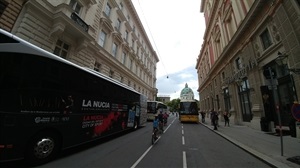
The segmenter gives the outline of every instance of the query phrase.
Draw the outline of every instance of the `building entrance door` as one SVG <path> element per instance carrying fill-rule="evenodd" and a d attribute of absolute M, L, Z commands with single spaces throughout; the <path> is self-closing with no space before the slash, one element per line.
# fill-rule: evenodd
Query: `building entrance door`
<path fill-rule="evenodd" d="M 239 87 L 239 95 L 241 107 L 243 121 L 246 122 L 250 122 L 252 119 L 252 114 L 250 104 L 249 91 L 250 93 L 248 79 L 243 79 L 240 86 Z"/>

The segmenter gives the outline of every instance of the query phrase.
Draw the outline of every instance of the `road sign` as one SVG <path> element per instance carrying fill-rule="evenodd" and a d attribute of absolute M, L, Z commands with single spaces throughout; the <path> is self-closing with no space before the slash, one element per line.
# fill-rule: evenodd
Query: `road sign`
<path fill-rule="evenodd" d="M 292 107 L 292 110 L 291 111 L 293 116 L 296 120 L 300 121 L 300 104 L 298 103 L 294 103 Z"/>

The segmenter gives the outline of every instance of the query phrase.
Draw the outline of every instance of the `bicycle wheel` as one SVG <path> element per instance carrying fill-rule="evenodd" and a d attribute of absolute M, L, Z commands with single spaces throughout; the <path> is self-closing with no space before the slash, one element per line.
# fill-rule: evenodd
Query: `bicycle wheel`
<path fill-rule="evenodd" d="M 155 141 L 155 135 L 153 133 L 152 136 L 151 141 L 152 145 L 153 145 Z"/>

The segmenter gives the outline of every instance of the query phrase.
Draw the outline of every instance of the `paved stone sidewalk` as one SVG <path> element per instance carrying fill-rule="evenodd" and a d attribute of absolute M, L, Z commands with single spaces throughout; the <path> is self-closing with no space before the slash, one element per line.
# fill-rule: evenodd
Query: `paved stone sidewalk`
<path fill-rule="evenodd" d="M 281 144 L 280 136 L 272 133 L 268 133 L 258 130 L 253 129 L 247 126 L 233 125 L 229 127 L 224 127 L 224 122 L 219 122 L 220 126 L 217 131 L 213 130 L 213 126 L 208 122 L 206 123 L 200 123 L 202 124 L 216 133 L 222 136 L 233 143 L 252 154 L 266 162 L 275 167 L 284 168 L 300 168 L 300 165 L 287 160 L 288 158 L 300 156 L 300 139 L 289 136 L 291 135 L 282 136 L 283 147 L 281 148 Z M 283 150 L 283 156 L 281 156 L 281 149 Z"/>

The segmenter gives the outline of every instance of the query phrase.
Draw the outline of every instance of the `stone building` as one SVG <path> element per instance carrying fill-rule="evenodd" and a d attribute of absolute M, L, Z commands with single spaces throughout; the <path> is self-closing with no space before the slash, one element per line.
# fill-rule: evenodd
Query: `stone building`
<path fill-rule="evenodd" d="M 200 106 L 201 110 L 208 113 L 212 108 L 216 109 L 220 112 L 227 110 L 231 112 L 231 121 L 237 124 L 247 125 L 256 129 L 261 129 L 265 131 L 274 131 L 281 123 L 284 129 L 293 129 L 295 121 L 291 114 L 291 108 L 294 102 L 297 101 L 300 94 L 300 78 L 299 74 L 300 62 L 300 0 L 238 0 L 222 0 L 218 1 L 210 0 L 202 0 L 200 10 L 204 15 L 206 23 L 206 28 L 203 44 L 197 60 L 196 67 L 198 75 Z"/>
<path fill-rule="evenodd" d="M 159 95 L 157 98 L 157 100 L 163 102 L 165 104 L 171 101 L 170 99 L 172 98 L 168 95 Z"/>
<path fill-rule="evenodd" d="M 139 92 L 147 96 L 149 100 L 155 100 L 157 94 L 156 81 L 156 66 L 159 59 L 150 42 L 142 24 L 131 0 L 63 0 L 59 1 L 49 0 L 1 0 L 0 7 L 0 28 L 8 31 L 39 47 L 66 59 L 81 66 L 96 70 L 133 88 Z"/>
<path fill-rule="evenodd" d="M 20 13 L 23 5 L 26 1 L 27 0 L 1 0 L 0 3 L 0 28 L 9 32 L 11 32 L 16 20 Z"/>

